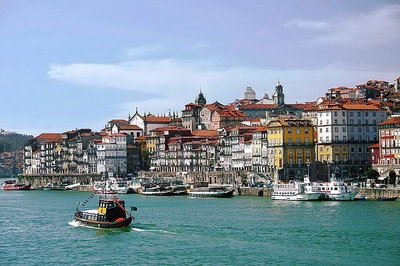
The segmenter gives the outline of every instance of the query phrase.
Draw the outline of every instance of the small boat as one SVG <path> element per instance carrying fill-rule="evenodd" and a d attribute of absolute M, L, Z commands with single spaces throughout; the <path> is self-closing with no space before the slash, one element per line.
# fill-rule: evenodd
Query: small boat
<path fill-rule="evenodd" d="M 308 201 L 319 200 L 322 194 L 314 184 L 310 182 L 307 174 L 304 178 L 304 182 L 300 182 L 298 181 L 290 183 L 282 183 L 274 184 L 272 193 L 271 198 L 273 200 L 278 200 L 301 201 Z"/>
<path fill-rule="evenodd" d="M 123 200 L 119 199 L 114 196 L 112 199 L 103 198 L 105 199 L 99 199 L 98 209 L 91 210 L 81 211 L 77 208 L 74 217 L 75 221 L 83 225 L 100 228 L 112 228 L 125 227 L 129 225 L 134 219 L 131 215 L 125 208 L 125 203 Z M 136 211 L 136 208 L 132 208 L 130 209 Z"/>
<path fill-rule="evenodd" d="M 173 189 L 170 187 L 164 187 L 157 186 L 153 187 L 144 187 L 140 190 L 142 195 L 159 196 L 169 196 L 173 195 Z"/>
<path fill-rule="evenodd" d="M 174 195 L 178 195 L 176 196 L 183 195 L 188 195 L 187 187 L 184 185 L 174 185 L 176 186 L 172 186 L 173 194 Z"/>
<path fill-rule="evenodd" d="M 341 201 L 350 201 L 354 200 L 357 193 L 357 191 L 353 190 L 350 186 L 346 185 L 343 181 L 339 181 L 335 179 L 337 178 L 332 177 L 330 181 L 331 182 L 316 183 L 316 185 L 321 192 L 322 194 L 322 199 Z"/>
<path fill-rule="evenodd" d="M 5 190 L 30 190 L 31 185 L 30 184 L 26 185 L 21 183 L 17 183 L 17 181 L 15 180 L 7 180 L 3 182 L 2 187 Z"/>
<path fill-rule="evenodd" d="M 397 197 L 383 198 L 379 197 L 378 199 L 377 197 L 377 201 L 395 201 L 399 198 Z"/>
<path fill-rule="evenodd" d="M 107 182 L 103 180 L 98 180 L 100 181 L 95 181 L 93 184 L 93 189 L 96 193 L 103 194 L 117 194 L 117 192 L 113 189 L 110 187 L 110 183 Z"/>
<path fill-rule="evenodd" d="M 194 197 L 211 197 L 224 198 L 228 198 L 233 197 L 233 192 L 234 192 L 232 188 L 221 186 L 217 187 L 204 187 L 192 188 L 188 190 L 188 195 Z"/>
<path fill-rule="evenodd" d="M 106 180 L 111 190 L 113 190 L 118 194 L 127 194 L 129 189 L 127 182 L 127 180 L 123 178 L 117 178 L 111 177 Z"/>

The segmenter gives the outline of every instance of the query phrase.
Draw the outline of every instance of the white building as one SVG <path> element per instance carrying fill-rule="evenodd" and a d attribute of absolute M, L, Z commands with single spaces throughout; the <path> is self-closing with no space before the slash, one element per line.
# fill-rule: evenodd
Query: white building
<path fill-rule="evenodd" d="M 123 175 L 127 173 L 127 136 L 121 133 L 118 133 L 102 137 L 102 142 L 96 143 L 97 167 L 97 173 L 104 173 L 118 175 L 120 174 Z"/>

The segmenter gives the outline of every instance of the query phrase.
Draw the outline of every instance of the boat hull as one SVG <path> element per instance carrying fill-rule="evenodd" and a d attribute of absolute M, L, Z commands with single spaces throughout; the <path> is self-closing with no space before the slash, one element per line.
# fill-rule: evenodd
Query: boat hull
<path fill-rule="evenodd" d="M 330 200 L 341 201 L 353 201 L 357 193 L 358 192 L 348 192 L 350 193 L 333 194 L 329 194 L 327 195 Z"/>
<path fill-rule="evenodd" d="M 321 195 L 320 193 L 308 193 L 310 194 L 305 194 L 287 195 L 272 195 L 271 198 L 273 200 L 279 200 L 298 201 L 315 201 L 320 199 Z"/>
<path fill-rule="evenodd" d="M 228 198 L 233 197 L 233 191 L 227 191 L 225 192 L 188 192 L 189 196 L 196 197 L 207 197 L 224 198 Z"/>
<path fill-rule="evenodd" d="M 26 185 L 22 186 L 6 186 L 2 188 L 5 190 L 30 190 L 31 185 Z"/>
<path fill-rule="evenodd" d="M 172 196 L 173 194 L 174 193 L 169 191 L 155 192 L 150 192 L 142 191 L 141 195 L 142 193 L 142 195 L 153 196 Z"/>
<path fill-rule="evenodd" d="M 129 225 L 132 221 L 132 219 L 133 218 L 129 217 L 123 220 L 114 222 L 101 222 L 83 219 L 74 215 L 75 221 L 77 221 L 82 224 L 87 226 L 99 228 L 116 228 L 125 227 Z"/>
<path fill-rule="evenodd" d="M 390 198 L 378 198 L 377 201 L 395 201 L 399 198 L 397 197 L 394 197 Z"/>

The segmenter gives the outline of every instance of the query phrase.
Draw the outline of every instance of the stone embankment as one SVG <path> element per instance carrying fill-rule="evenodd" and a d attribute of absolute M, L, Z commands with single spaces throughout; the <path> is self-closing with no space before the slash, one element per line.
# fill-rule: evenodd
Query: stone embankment
<path fill-rule="evenodd" d="M 86 190 L 85 185 L 91 185 L 92 181 L 94 181 L 100 178 L 100 174 L 50 174 L 34 175 L 30 175 L 24 174 L 26 175 L 19 175 L 18 178 L 19 181 L 26 184 L 30 184 L 33 189 L 46 187 L 49 184 L 53 184 L 59 186 L 63 184 L 75 184 L 79 183 L 83 186 L 82 190 Z"/>
<path fill-rule="evenodd" d="M 385 198 L 399 197 L 400 199 L 400 188 L 355 188 L 358 192 L 357 197 L 362 197 L 364 194 L 366 199 L 370 199 Z"/>

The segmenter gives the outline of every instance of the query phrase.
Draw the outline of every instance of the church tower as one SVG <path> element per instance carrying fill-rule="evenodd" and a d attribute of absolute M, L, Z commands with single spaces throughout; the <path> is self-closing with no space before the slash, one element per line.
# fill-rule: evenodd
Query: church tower
<path fill-rule="evenodd" d="M 274 102 L 277 106 L 281 106 L 284 105 L 284 98 L 283 87 L 278 80 L 278 83 L 275 87 L 275 92 L 272 97 Z"/>
<path fill-rule="evenodd" d="M 206 105 L 206 100 L 202 92 L 200 90 L 200 92 L 196 99 L 195 100 L 195 104 L 201 105 L 202 106 Z"/>

